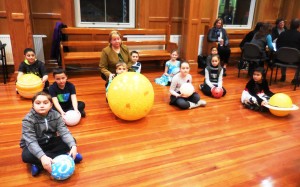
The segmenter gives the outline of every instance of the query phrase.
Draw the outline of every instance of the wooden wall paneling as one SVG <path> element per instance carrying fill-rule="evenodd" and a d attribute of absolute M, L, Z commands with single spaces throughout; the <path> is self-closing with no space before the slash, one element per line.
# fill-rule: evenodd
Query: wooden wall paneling
<path fill-rule="evenodd" d="M 68 0 L 64 1 L 63 0 L 57 1 L 47 0 L 43 1 L 35 0 L 30 0 L 30 5 L 32 14 L 32 18 L 34 34 L 41 35 L 46 35 L 47 37 L 43 39 L 44 51 L 45 58 L 46 62 L 51 60 L 51 50 L 53 37 L 53 33 L 56 23 L 56 22 L 60 21 L 69 26 L 74 26 L 75 21 L 74 10 L 74 6 L 73 1 Z M 45 4 L 50 5 L 45 7 Z"/>
<path fill-rule="evenodd" d="M 8 19 L 7 21 L 6 11 L 1 11 L 0 14 L 0 26 L 1 24 L 0 29 L 0 33 L 3 34 L 8 34 L 10 33 L 8 25 Z"/>
<path fill-rule="evenodd" d="M 182 32 L 181 42 L 182 46 L 180 47 L 184 50 L 181 50 L 181 56 L 182 58 L 190 63 L 191 71 L 196 72 L 198 71 L 197 58 L 198 53 L 199 35 L 198 28 L 199 20 L 197 16 L 198 16 L 198 11 L 197 7 L 199 7 L 199 1 L 195 0 L 185 0 L 184 3 L 184 8 Z"/>
<path fill-rule="evenodd" d="M 180 35 L 181 35 L 182 31 L 182 21 L 183 13 L 184 9 L 183 2 L 182 0 L 174 0 L 170 1 L 170 15 L 169 17 L 171 25 L 171 34 Z"/>
<path fill-rule="evenodd" d="M 34 25 L 34 34 L 37 35 L 46 35 L 46 38 L 43 38 L 43 44 L 44 52 L 45 62 L 49 62 L 47 61 L 51 60 L 51 51 L 53 35 L 54 28 L 57 21 L 61 21 L 60 19 L 56 19 L 49 17 L 51 18 L 35 18 L 33 19 Z"/>
<path fill-rule="evenodd" d="M 0 11 L 5 11 L 6 10 L 5 5 L 5 0 L 0 0 Z"/>
<path fill-rule="evenodd" d="M 137 6 L 138 11 L 136 13 L 137 20 L 135 21 L 137 21 L 136 28 L 149 28 L 149 8 L 150 0 L 137 0 L 137 4 L 138 8 Z"/>
<path fill-rule="evenodd" d="M 209 25 L 210 28 L 213 24 L 213 23 L 217 17 L 218 5 L 218 0 L 213 0 L 209 1 L 201 0 L 199 5 L 200 9 L 198 11 L 200 12 L 199 19 L 200 19 L 199 30 L 200 31 L 199 34 L 203 35 L 204 33 L 204 29 L 205 25 Z"/>
<path fill-rule="evenodd" d="M 5 0 L 5 5 L 8 16 L 8 20 L 9 24 L 8 24 L 10 36 L 11 36 L 11 40 L 13 52 L 14 63 L 14 67 L 15 71 L 18 69 L 20 62 L 24 60 L 23 50 L 28 47 L 33 47 L 32 28 L 32 24 L 30 18 L 29 4 L 27 0 L 19 0 L 13 1 L 16 3 L 11 3 L 11 1 L 7 0 Z"/>
<path fill-rule="evenodd" d="M 165 25 L 169 23 L 169 15 L 170 15 L 169 11 L 169 6 L 170 0 L 160 1 L 162 0 L 152 0 L 148 7 L 149 9 L 149 20 L 148 18 L 149 24 L 149 28 L 164 28 L 167 26 Z"/>
<path fill-rule="evenodd" d="M 0 0 L 0 26 L 1 24 L 0 29 L 0 33 L 3 34 L 9 34 L 9 28 L 6 26 L 8 26 L 7 13 L 5 6 L 5 2 L 4 0 Z"/>
<path fill-rule="evenodd" d="M 294 13 L 292 17 L 296 18 L 300 18 L 300 1 L 296 0 L 294 2 L 294 12 L 293 10 Z"/>
<path fill-rule="evenodd" d="M 69 26 L 75 26 L 74 2 L 73 0 L 55 0 L 57 1 L 49 0 L 42 0 L 44 1 L 36 0 L 30 0 L 30 5 L 32 13 L 34 17 L 34 18 L 45 19 L 57 19 L 61 21 L 65 24 Z"/>
<path fill-rule="evenodd" d="M 75 15 L 74 4 L 74 0 L 59 0 L 59 5 L 60 3 L 62 18 L 61 16 L 61 21 L 67 25 L 70 26 L 75 26 Z"/>
<path fill-rule="evenodd" d="M 281 18 L 285 19 L 287 21 L 287 25 L 289 25 L 291 20 L 294 18 L 300 18 L 300 1 L 298 0 L 284 0 L 286 1 L 282 1 L 282 5 L 280 9 L 279 16 Z"/>
<path fill-rule="evenodd" d="M 25 0 L 26 2 L 30 1 L 32 16 L 32 28 L 34 34 L 46 34 L 47 36 L 44 41 L 45 56 L 47 60 L 49 57 L 52 40 L 53 31 L 56 21 L 61 21 L 70 26 L 75 26 L 74 1 L 72 0 L 56 0 L 58 1 L 46 0 L 42 1 L 36 0 Z M 171 22 L 171 33 L 181 35 L 183 32 L 183 13 L 186 8 L 184 1 L 180 0 L 170 0 L 166 1 L 156 0 L 136 0 L 136 28 L 165 28 L 166 24 Z M 278 15 L 285 15 L 290 18 L 299 16 L 299 7 L 300 1 L 294 0 L 288 0 L 284 1 L 280 0 L 265 0 L 263 1 L 257 0 L 257 5 L 255 21 L 269 21 L 274 22 Z M 7 27 L 1 27 L 0 32 L 10 34 L 17 38 L 19 37 L 19 31 L 26 32 L 18 27 L 25 27 L 21 21 L 24 14 L 24 20 L 27 16 L 23 12 L 20 3 L 14 3 L 14 5 L 9 5 L 13 11 L 6 10 L 6 4 L 13 4 L 8 0 L 0 0 L 0 25 L 7 25 Z M 197 12 L 197 16 L 193 13 L 191 19 L 198 19 L 198 35 L 203 34 L 205 25 L 212 26 L 217 15 L 218 7 L 218 0 L 204 1 L 206 0 L 199 0 L 194 2 L 195 4 L 193 12 Z M 19 41 L 27 45 L 28 41 L 24 41 L 28 34 L 26 34 L 26 37 L 20 37 Z M 12 25 L 9 24 L 12 18 L 15 18 Z M 17 32 L 16 35 L 11 28 L 16 28 Z M 23 50 L 23 45 L 20 51 L 13 49 L 18 53 Z"/>
<path fill-rule="evenodd" d="M 214 0 L 210 1 L 201 0 L 199 7 L 199 20 L 198 33 L 199 37 L 201 35 L 205 35 L 204 31 L 205 26 L 211 27 L 216 17 L 217 13 L 218 0 Z M 206 43 L 202 41 L 203 45 L 202 46 L 202 55 L 208 53 L 204 50 L 208 48 L 205 45 Z M 199 44 L 198 45 L 199 47 Z"/>
<path fill-rule="evenodd" d="M 255 20 L 256 22 L 260 21 L 272 23 L 274 24 L 279 15 L 281 3 L 281 0 L 269 0 L 261 1 L 257 0 L 257 4 L 255 14 Z"/>

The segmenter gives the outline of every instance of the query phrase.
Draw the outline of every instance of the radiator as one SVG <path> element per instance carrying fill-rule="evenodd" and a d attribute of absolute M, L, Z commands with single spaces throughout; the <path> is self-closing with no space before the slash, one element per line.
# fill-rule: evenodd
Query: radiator
<path fill-rule="evenodd" d="M 47 37 L 45 36 L 47 35 L 33 35 L 34 47 L 36 54 L 36 58 L 41 61 L 44 62 L 45 62 L 44 52 L 43 45 L 43 38 Z"/>
<path fill-rule="evenodd" d="M 6 56 L 6 60 L 8 65 L 12 65 L 14 64 L 13 57 L 12 48 L 11 44 L 10 35 L 0 35 L 0 41 L 4 44 L 6 44 L 5 50 Z"/>
<path fill-rule="evenodd" d="M 41 40 L 47 36 L 45 35 L 33 35 L 34 47 L 34 49 L 36 53 L 36 58 L 43 62 L 45 62 L 44 52 L 43 47 L 43 40 Z M 13 54 L 11 42 L 10 35 L 0 35 L 0 40 L 1 42 L 6 44 L 5 50 L 6 54 L 6 58 L 8 66 L 9 65 L 14 65 Z"/>

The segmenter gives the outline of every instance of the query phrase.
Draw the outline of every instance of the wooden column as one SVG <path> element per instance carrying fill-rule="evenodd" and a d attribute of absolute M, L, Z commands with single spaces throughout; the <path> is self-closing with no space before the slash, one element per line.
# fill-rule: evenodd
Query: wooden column
<path fill-rule="evenodd" d="M 196 16 L 198 15 L 195 11 L 201 11 L 198 9 L 194 7 L 198 5 L 199 5 L 199 1 L 195 0 L 184 0 L 184 10 L 182 28 L 181 49 L 181 54 L 180 56 L 186 61 L 190 63 L 191 71 L 193 72 L 197 72 L 198 70 L 197 58 L 198 54 L 199 38 L 199 30 L 198 32 L 199 18 Z"/>
<path fill-rule="evenodd" d="M 33 48 L 34 44 L 33 43 L 33 39 L 32 35 L 33 35 L 31 19 L 30 18 L 30 11 L 29 0 L 14 0 L 13 2 L 10 0 L 5 0 L 5 7 L 7 12 L 8 18 L 7 16 L 8 20 L 9 33 L 11 38 L 13 54 L 14 62 L 14 68 L 17 72 L 20 62 L 24 60 L 24 56 L 23 52 L 25 48 L 29 47 Z"/>

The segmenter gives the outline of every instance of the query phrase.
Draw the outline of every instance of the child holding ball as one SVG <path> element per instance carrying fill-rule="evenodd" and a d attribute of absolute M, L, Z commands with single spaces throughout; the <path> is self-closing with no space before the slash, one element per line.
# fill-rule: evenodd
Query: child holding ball
<path fill-rule="evenodd" d="M 36 75 L 41 78 L 42 82 L 44 85 L 44 91 L 48 92 L 49 85 L 48 76 L 44 63 L 45 62 L 42 62 L 37 59 L 36 58 L 35 51 L 31 48 L 27 48 L 24 50 L 24 54 L 25 60 L 22 62 L 21 62 L 18 70 L 17 81 L 22 75 L 27 74 L 32 74 Z M 18 91 L 17 92 L 18 94 Z"/>
<path fill-rule="evenodd" d="M 211 63 L 205 69 L 205 77 L 204 84 L 201 84 L 199 87 L 201 91 L 202 89 L 203 94 L 207 95 L 208 96 L 212 96 L 212 90 L 216 87 L 223 89 L 223 95 L 221 96 L 225 96 L 226 92 L 225 88 L 221 85 L 223 85 L 223 69 L 220 64 L 220 59 L 219 55 L 215 54 L 217 55 L 212 55 L 211 59 Z"/>
<path fill-rule="evenodd" d="M 64 117 L 66 112 L 70 110 L 74 110 L 81 113 L 81 117 L 85 117 L 86 115 L 85 110 L 84 112 L 85 104 L 85 103 L 81 101 L 77 101 L 77 99 L 75 87 L 71 82 L 67 81 L 67 76 L 65 70 L 61 69 L 62 68 L 58 68 L 53 70 L 53 76 L 55 81 L 49 88 L 49 92 L 52 97 L 55 111 L 56 110 Z"/>
<path fill-rule="evenodd" d="M 253 75 L 251 79 L 247 84 L 245 88 L 242 93 L 241 100 L 241 101 L 245 107 L 253 110 L 260 111 L 265 111 L 268 109 L 264 106 L 268 104 L 268 101 L 274 94 L 269 88 L 267 80 L 265 78 L 265 71 L 263 67 L 259 67 L 254 70 Z"/>
<path fill-rule="evenodd" d="M 206 101 L 204 100 L 200 100 L 200 97 L 198 93 L 194 91 L 189 97 L 189 95 L 185 95 L 180 92 L 180 87 L 185 83 L 192 83 L 192 76 L 189 74 L 190 68 L 189 64 L 186 62 L 181 62 L 179 68 L 180 66 L 180 72 L 173 77 L 170 88 L 170 94 L 171 92 L 170 101 L 170 105 L 175 105 L 179 107 L 181 109 L 190 109 L 201 106 L 205 106 L 206 105 Z"/>
<path fill-rule="evenodd" d="M 69 154 L 77 164 L 82 160 L 82 157 L 77 151 L 76 141 L 75 140 L 67 128 L 60 114 L 56 111 L 52 109 L 52 100 L 50 95 L 44 92 L 38 92 L 32 99 L 32 108 L 22 121 L 22 137 L 20 143 L 20 147 L 23 149 L 22 154 L 22 158 L 23 162 L 31 164 L 31 172 L 32 176 L 36 176 L 43 168 L 51 173 L 51 169 L 52 159 L 57 156 L 63 154 Z"/>

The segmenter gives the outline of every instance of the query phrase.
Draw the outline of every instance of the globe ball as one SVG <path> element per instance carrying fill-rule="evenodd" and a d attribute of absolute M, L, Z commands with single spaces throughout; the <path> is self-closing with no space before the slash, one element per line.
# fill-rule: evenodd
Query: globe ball
<path fill-rule="evenodd" d="M 223 89 L 218 87 L 214 87 L 211 91 L 212 92 L 212 96 L 215 98 L 221 98 L 223 95 Z"/>
<path fill-rule="evenodd" d="M 185 83 L 181 85 L 180 89 L 180 93 L 185 95 L 189 97 L 190 96 L 194 93 L 195 89 L 194 91 L 194 86 L 190 83 Z"/>
<path fill-rule="evenodd" d="M 74 110 L 70 110 L 66 112 L 64 116 L 64 120 L 66 124 L 66 125 L 70 126 L 74 126 L 78 124 L 80 122 L 81 116 L 80 112 L 78 112 Z"/>
<path fill-rule="evenodd" d="M 140 119 L 144 117 L 149 113 L 152 108 L 154 100 L 154 91 L 151 83 L 144 75 L 134 72 L 127 72 L 119 75 L 114 78 L 110 85 L 107 93 L 107 97 L 109 105 L 113 113 L 120 118 L 124 120 L 136 120 Z"/>
<path fill-rule="evenodd" d="M 272 96 L 269 101 L 269 105 L 276 107 L 278 107 L 278 110 L 272 109 L 271 108 L 269 109 L 272 114 L 276 116 L 283 117 L 283 116 L 287 116 L 290 112 L 289 110 L 280 110 L 280 108 L 292 108 L 293 104 L 292 100 L 287 94 L 281 93 L 277 93 Z"/>
<path fill-rule="evenodd" d="M 68 178 L 74 173 L 75 169 L 75 164 L 73 158 L 68 155 L 59 155 L 53 159 L 53 163 L 51 166 L 52 170 L 51 175 L 54 179 L 59 180 L 64 180 Z"/>
<path fill-rule="evenodd" d="M 26 98 L 30 98 L 30 99 L 38 92 L 42 91 L 44 86 L 43 86 L 41 78 L 34 74 L 25 74 L 18 78 L 17 84 L 16 82 L 16 87 L 18 91 L 18 92 L 22 97 Z"/>

